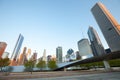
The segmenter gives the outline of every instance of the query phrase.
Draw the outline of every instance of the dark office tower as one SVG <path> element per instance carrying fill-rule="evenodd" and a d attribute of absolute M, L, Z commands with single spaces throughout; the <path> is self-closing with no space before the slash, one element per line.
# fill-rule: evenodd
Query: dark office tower
<path fill-rule="evenodd" d="M 96 31 L 93 27 L 89 27 L 88 31 L 88 35 L 91 43 L 91 46 L 93 53 L 94 56 L 100 56 L 106 53 L 105 52 L 105 51 L 103 47 L 99 37 Z"/>
<path fill-rule="evenodd" d="M 4 52 L 4 50 L 5 50 L 7 45 L 6 42 L 0 42 L 0 57 L 1 59 Z"/>
<path fill-rule="evenodd" d="M 18 55 L 20 51 L 20 49 L 22 45 L 24 38 L 21 34 L 20 34 L 17 41 L 14 49 L 11 57 L 12 60 L 17 60 L 17 57 L 20 55 Z"/>
<path fill-rule="evenodd" d="M 62 61 L 62 46 L 61 48 L 60 46 L 56 48 L 56 58 L 58 63 L 61 63 Z"/>
<path fill-rule="evenodd" d="M 94 7 L 91 9 L 92 13 L 94 16 L 103 34 L 112 52 L 117 51 L 119 51 L 120 49 L 120 26 L 114 18 L 105 7 L 102 3 L 96 3 Z"/>

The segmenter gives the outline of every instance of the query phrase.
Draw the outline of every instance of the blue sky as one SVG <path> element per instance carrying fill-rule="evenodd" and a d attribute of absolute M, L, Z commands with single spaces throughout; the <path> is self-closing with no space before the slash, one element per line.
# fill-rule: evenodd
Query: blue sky
<path fill-rule="evenodd" d="M 43 52 L 45 48 L 48 56 L 48 53 L 52 55 L 56 53 L 56 47 L 61 46 L 62 46 L 63 50 L 63 55 L 65 55 L 68 49 L 71 48 L 75 51 L 77 51 L 78 50 L 77 45 L 77 41 L 85 37 L 86 38 L 88 37 L 87 32 L 89 25 L 94 27 L 97 31 L 100 37 L 104 47 L 106 48 L 108 47 L 94 18 L 90 10 L 95 4 L 95 3 L 99 1 L 103 3 L 115 18 L 120 24 L 120 0 L 0 0 L 0 41 L 5 41 L 8 45 L 5 51 L 12 53 L 14 47 L 18 37 L 19 33 L 21 33 L 24 37 L 23 45 L 22 46 L 21 50 L 23 50 L 23 47 L 31 48 L 34 53 L 35 49 L 37 51 L 39 56 L 38 57 L 43 55 Z"/>

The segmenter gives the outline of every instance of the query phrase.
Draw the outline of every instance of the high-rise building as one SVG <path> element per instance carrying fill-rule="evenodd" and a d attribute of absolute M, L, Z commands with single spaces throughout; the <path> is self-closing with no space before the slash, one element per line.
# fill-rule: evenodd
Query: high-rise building
<path fill-rule="evenodd" d="M 27 60 L 31 59 L 30 58 L 31 53 L 31 49 L 28 49 L 28 50 L 26 54 Z"/>
<path fill-rule="evenodd" d="M 75 52 L 74 51 L 73 49 L 69 49 L 67 52 L 68 55 L 70 55 Z"/>
<path fill-rule="evenodd" d="M 43 56 L 43 58 L 42 56 L 43 61 L 47 61 L 46 54 L 46 49 L 44 49 Z"/>
<path fill-rule="evenodd" d="M 62 61 L 62 46 L 61 48 L 60 46 L 56 48 L 56 58 L 58 63 L 61 63 Z"/>
<path fill-rule="evenodd" d="M 82 40 L 78 41 L 78 48 L 80 55 L 82 59 L 88 58 L 93 56 L 91 47 L 90 46 L 88 39 L 84 38 L 85 39 L 80 39 Z"/>
<path fill-rule="evenodd" d="M 23 51 L 20 55 L 18 64 L 21 65 L 23 65 L 27 60 L 26 56 L 26 52 L 27 48 L 25 46 L 23 50 Z"/>
<path fill-rule="evenodd" d="M 69 48 L 71 49 L 68 49 L 66 57 L 66 61 L 69 62 L 67 61 L 72 61 L 76 59 L 76 56 L 73 49 Z"/>
<path fill-rule="evenodd" d="M 98 4 L 97 2 L 91 10 L 93 15 L 96 20 L 96 21 L 98 24 L 107 42 L 112 52 L 117 51 L 119 51 L 120 49 L 120 26 L 114 18 L 102 3 L 99 2 Z"/>
<path fill-rule="evenodd" d="M 17 60 L 17 59 L 19 55 L 18 54 L 20 53 L 20 49 L 22 45 L 24 38 L 20 33 L 19 36 L 14 49 L 11 57 L 12 60 Z"/>
<path fill-rule="evenodd" d="M 0 58 L 2 58 L 2 56 L 6 48 L 7 44 L 6 42 L 0 42 Z"/>
<path fill-rule="evenodd" d="M 80 60 L 81 58 L 79 51 L 74 52 L 76 53 L 76 60 Z"/>
<path fill-rule="evenodd" d="M 2 58 L 8 58 L 9 54 L 9 52 L 4 52 L 2 56 Z"/>
<path fill-rule="evenodd" d="M 88 30 L 88 34 L 91 44 L 91 46 L 93 53 L 94 56 L 100 56 L 105 54 L 105 51 L 99 37 L 96 31 L 93 27 L 90 26 Z"/>
<path fill-rule="evenodd" d="M 47 61 L 51 61 L 52 57 L 53 56 L 49 55 L 47 57 Z"/>
<path fill-rule="evenodd" d="M 33 60 L 31 61 L 37 61 L 37 53 L 36 50 L 33 54 L 31 59 Z"/>

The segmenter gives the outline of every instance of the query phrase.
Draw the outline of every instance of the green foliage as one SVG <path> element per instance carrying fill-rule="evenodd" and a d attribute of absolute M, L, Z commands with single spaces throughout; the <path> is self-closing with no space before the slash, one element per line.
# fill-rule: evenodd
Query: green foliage
<path fill-rule="evenodd" d="M 41 69 L 41 71 L 43 67 L 44 69 L 46 66 L 46 62 L 42 60 L 41 60 L 37 63 L 36 67 Z"/>
<path fill-rule="evenodd" d="M 10 60 L 11 59 L 7 58 L 2 59 L 1 57 L 0 61 L 0 65 L 1 71 L 3 71 L 2 68 L 8 66 L 10 64 Z"/>
<path fill-rule="evenodd" d="M 26 62 L 24 65 L 27 71 L 30 71 L 32 75 L 32 72 L 35 65 L 35 61 L 29 60 L 31 61 Z"/>
<path fill-rule="evenodd" d="M 52 60 L 48 62 L 48 66 L 50 69 L 54 69 L 58 67 L 57 66 L 56 61 Z"/>
<path fill-rule="evenodd" d="M 111 67 L 120 67 L 120 59 L 113 59 L 115 60 L 110 60 L 108 61 Z"/>
<path fill-rule="evenodd" d="M 103 62 L 92 62 L 94 63 L 89 63 L 81 64 L 80 66 L 85 69 L 95 68 L 96 69 L 98 67 L 103 67 L 104 66 Z"/>
<path fill-rule="evenodd" d="M 79 65 L 81 66 L 81 67 L 86 69 L 87 67 L 87 69 L 100 67 L 104 67 L 104 65 L 102 61 L 99 62 L 87 63 Z M 120 67 L 120 59 L 112 59 L 114 60 L 110 60 L 108 61 L 111 67 Z"/>

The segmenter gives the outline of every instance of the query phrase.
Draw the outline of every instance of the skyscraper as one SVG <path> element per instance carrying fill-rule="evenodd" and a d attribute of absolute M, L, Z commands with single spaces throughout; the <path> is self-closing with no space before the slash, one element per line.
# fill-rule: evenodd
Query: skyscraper
<path fill-rule="evenodd" d="M 76 60 L 80 60 L 81 58 L 79 51 L 74 52 L 76 53 Z"/>
<path fill-rule="evenodd" d="M 31 49 L 28 49 L 28 50 L 26 54 L 27 60 L 31 59 L 30 58 L 31 53 Z"/>
<path fill-rule="evenodd" d="M 78 48 L 80 55 L 82 59 L 88 58 L 94 56 L 92 54 L 92 50 L 89 43 L 88 39 L 84 38 L 85 39 L 80 39 L 82 40 L 78 41 Z"/>
<path fill-rule="evenodd" d="M 43 56 L 43 58 L 42 56 L 43 61 L 47 61 L 46 54 L 46 49 L 44 49 Z"/>
<path fill-rule="evenodd" d="M 71 49 L 68 49 L 66 57 L 66 61 L 71 61 L 75 60 L 76 56 L 74 53 L 74 50 L 70 48 Z"/>
<path fill-rule="evenodd" d="M 106 53 L 105 52 L 105 51 L 99 37 L 96 31 L 93 27 L 89 27 L 88 31 L 88 35 L 91 43 L 91 46 L 93 53 L 94 56 L 100 56 Z"/>
<path fill-rule="evenodd" d="M 62 61 L 62 46 L 61 48 L 60 46 L 56 48 L 56 58 L 58 63 L 61 63 Z"/>
<path fill-rule="evenodd" d="M 2 58 L 8 58 L 9 54 L 9 52 L 4 52 L 2 56 Z"/>
<path fill-rule="evenodd" d="M 31 59 L 33 61 L 37 61 L 37 52 L 35 51 L 32 56 Z"/>
<path fill-rule="evenodd" d="M 96 20 L 105 38 L 112 52 L 117 51 L 119 51 L 120 49 L 120 26 L 114 18 L 102 3 L 98 2 L 100 3 L 96 3 L 92 9 L 91 8 L 92 13 Z"/>
<path fill-rule="evenodd" d="M 18 55 L 23 42 L 24 38 L 20 33 L 19 36 L 14 49 L 11 57 L 12 60 L 17 60 L 17 57 L 20 55 Z"/>
<path fill-rule="evenodd" d="M 6 42 L 0 42 L 0 58 L 1 58 L 5 50 L 7 45 Z"/>
<path fill-rule="evenodd" d="M 27 47 L 24 47 L 23 51 L 20 55 L 18 64 L 21 65 L 22 65 L 27 61 L 26 54 Z"/>

